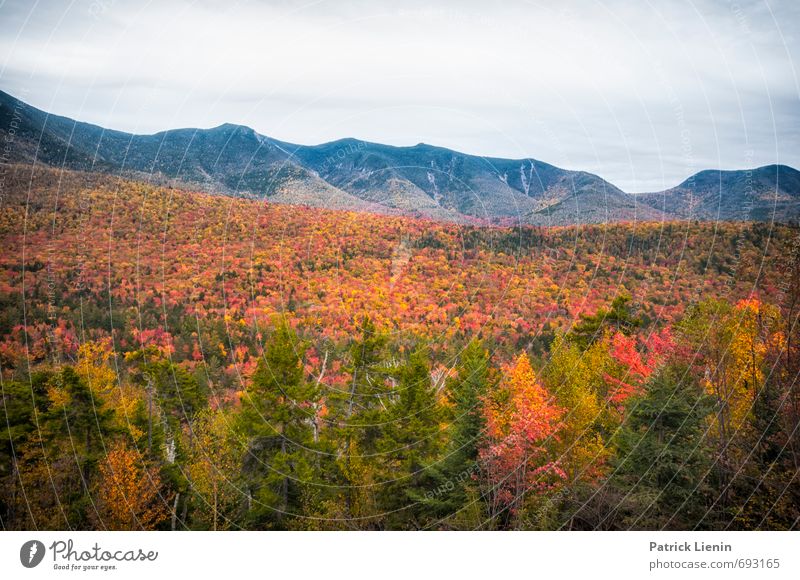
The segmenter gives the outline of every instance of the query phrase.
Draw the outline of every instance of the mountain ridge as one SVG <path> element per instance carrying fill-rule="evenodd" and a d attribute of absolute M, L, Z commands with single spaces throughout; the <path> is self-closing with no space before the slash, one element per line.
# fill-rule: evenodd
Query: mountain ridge
<path fill-rule="evenodd" d="M 147 135 L 127 133 L 47 113 L 0 91 L 0 133 L 8 145 L 2 160 L 7 163 L 35 163 L 89 171 L 120 172 L 155 181 L 168 180 L 217 193 L 263 197 L 274 202 L 361 211 L 400 213 L 449 221 L 473 223 L 524 223 L 536 225 L 561 225 L 626 221 L 661 221 L 671 219 L 737 219 L 790 221 L 800 216 L 800 172 L 783 165 L 736 171 L 703 170 L 671 189 L 660 192 L 628 194 L 601 177 L 585 171 L 564 169 L 533 158 L 509 159 L 471 155 L 425 143 L 409 146 L 396 146 L 345 138 L 315 145 L 299 145 L 270 138 L 245 125 L 226 123 L 208 129 L 190 128 L 173 129 Z"/>
<path fill-rule="evenodd" d="M 800 172 L 784 165 L 772 164 L 751 169 L 739 170 L 728 170 L 708 169 L 696 173 L 674 187 L 660 192 L 636 194 L 647 204 L 685 219 L 711 220 L 720 219 L 732 219 L 744 221 L 788 221 L 800 217 Z M 723 190 L 727 195 L 718 195 Z"/>

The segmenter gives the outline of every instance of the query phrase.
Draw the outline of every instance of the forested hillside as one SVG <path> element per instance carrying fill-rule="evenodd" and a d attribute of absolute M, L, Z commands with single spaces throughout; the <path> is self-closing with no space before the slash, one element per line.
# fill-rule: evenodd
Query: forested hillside
<path fill-rule="evenodd" d="M 758 223 L 666 222 L 554 227 L 476 227 L 411 218 L 284 205 L 159 187 L 100 174 L 6 165 L 0 207 L 0 366 L 2 393 L 0 432 L 0 525 L 9 529 L 791 529 L 800 518 L 800 393 L 799 389 L 800 233 L 796 227 Z"/>

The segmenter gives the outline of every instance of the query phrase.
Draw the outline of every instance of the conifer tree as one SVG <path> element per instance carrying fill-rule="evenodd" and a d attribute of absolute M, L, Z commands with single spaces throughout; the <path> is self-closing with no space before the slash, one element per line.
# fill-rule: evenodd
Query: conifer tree
<path fill-rule="evenodd" d="M 382 482 L 379 490 L 381 507 L 386 515 L 387 527 L 394 529 L 422 528 L 426 516 L 424 500 L 425 494 L 431 489 L 432 479 L 429 470 L 441 450 L 443 437 L 442 420 L 442 408 L 432 387 L 428 356 L 424 348 L 416 348 L 398 372 L 397 392 L 386 413 L 382 436 L 378 442 L 377 449 L 380 454 Z"/>
<path fill-rule="evenodd" d="M 448 415 L 449 425 L 447 432 L 448 443 L 441 459 L 431 470 L 434 487 L 426 493 L 425 501 L 432 516 L 439 519 L 455 514 L 474 501 L 475 481 L 478 474 L 478 451 L 486 429 L 486 421 L 483 411 L 483 400 L 490 389 L 491 381 L 489 352 L 479 340 L 473 339 L 466 346 L 461 354 L 456 375 L 448 379 L 446 386 L 446 394 L 449 405 Z"/>
<path fill-rule="evenodd" d="M 351 528 L 373 527 L 377 523 L 370 517 L 377 514 L 377 494 L 381 491 L 375 487 L 376 444 L 381 435 L 381 427 L 389 392 L 386 385 L 387 371 L 385 364 L 388 336 L 377 327 L 369 316 L 364 316 L 359 327 L 359 333 L 348 349 L 349 365 L 345 368 L 351 375 L 348 391 L 340 394 L 334 401 L 337 427 L 334 433 L 337 439 L 336 450 L 341 500 L 335 515 L 349 521 Z"/>
<path fill-rule="evenodd" d="M 706 512 L 707 484 L 706 478 L 710 466 L 709 448 L 704 439 L 708 416 L 712 410 L 712 400 L 692 378 L 686 367 L 673 364 L 664 368 L 648 382 L 645 394 L 630 399 L 627 418 L 615 443 L 618 451 L 612 483 L 621 493 L 622 499 L 609 516 L 617 519 L 619 527 L 638 529 L 685 529 L 694 527 Z"/>
<path fill-rule="evenodd" d="M 626 335 L 632 334 L 638 327 L 642 326 L 642 320 L 634 315 L 629 304 L 631 299 L 630 295 L 625 292 L 614 297 L 609 309 L 601 308 L 593 315 L 580 314 L 580 321 L 575 324 L 570 333 L 570 339 L 584 350 L 603 337 L 605 333 L 619 331 Z"/>
<path fill-rule="evenodd" d="M 301 502 L 302 488 L 311 482 L 313 452 L 312 405 L 318 397 L 315 385 L 305 380 L 302 362 L 306 347 L 285 321 L 280 321 L 273 332 L 242 399 L 242 430 L 248 438 L 244 464 L 248 491 L 247 519 L 256 527 L 287 527 L 287 518 L 300 514 L 302 510 Z"/>

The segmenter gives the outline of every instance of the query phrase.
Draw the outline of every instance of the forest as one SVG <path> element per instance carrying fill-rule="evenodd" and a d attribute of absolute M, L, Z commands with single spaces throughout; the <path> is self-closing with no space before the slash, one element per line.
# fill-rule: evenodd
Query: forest
<path fill-rule="evenodd" d="M 736 222 L 679 222 L 539 227 L 477 227 L 412 218 L 280 205 L 262 199 L 224 197 L 97 174 L 17 167 L 4 176 L 0 214 L 0 414 L 0 528 L 8 530 L 757 530 L 800 528 L 800 229 L 794 225 Z"/>

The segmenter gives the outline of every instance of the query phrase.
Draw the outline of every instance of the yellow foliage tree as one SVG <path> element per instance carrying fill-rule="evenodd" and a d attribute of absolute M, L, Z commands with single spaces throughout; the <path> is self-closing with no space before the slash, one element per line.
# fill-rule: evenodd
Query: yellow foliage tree
<path fill-rule="evenodd" d="M 227 529 L 230 521 L 225 515 L 234 504 L 239 495 L 234 482 L 239 466 L 239 457 L 230 417 L 221 411 L 206 409 L 200 413 L 193 423 L 190 457 L 187 472 L 194 497 L 197 501 L 195 518 L 206 523 L 212 530 Z"/>
<path fill-rule="evenodd" d="M 160 477 L 156 468 L 145 465 L 141 454 L 119 442 L 113 445 L 99 468 L 99 480 L 95 489 L 95 495 L 100 527 L 111 530 L 144 530 L 153 529 L 169 517 L 170 513 L 168 506 L 170 498 L 164 494 Z"/>
<path fill-rule="evenodd" d="M 732 383 L 726 400 L 730 407 L 732 427 L 739 430 L 753 406 L 756 397 L 764 382 L 763 367 L 767 353 L 771 350 L 779 352 L 783 350 L 784 338 L 780 330 L 781 318 L 779 310 L 774 306 L 752 299 L 740 301 L 735 307 L 729 323 L 731 327 L 730 351 L 732 360 Z"/>
<path fill-rule="evenodd" d="M 76 371 L 90 388 L 94 394 L 107 394 L 112 390 L 117 381 L 116 374 L 108 363 L 112 353 L 111 345 L 109 340 L 95 342 L 91 341 L 83 343 L 78 349 Z"/>
<path fill-rule="evenodd" d="M 596 379 L 596 370 L 589 365 L 593 358 L 588 352 L 584 353 L 576 346 L 558 336 L 553 343 L 550 359 L 544 370 L 544 378 L 550 391 L 554 393 L 560 406 L 566 410 L 557 448 L 560 464 L 567 475 L 568 481 L 573 482 L 591 480 L 599 475 L 608 452 L 598 429 L 604 413 L 604 407 L 593 385 L 598 383 Z"/>

